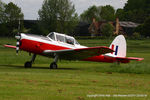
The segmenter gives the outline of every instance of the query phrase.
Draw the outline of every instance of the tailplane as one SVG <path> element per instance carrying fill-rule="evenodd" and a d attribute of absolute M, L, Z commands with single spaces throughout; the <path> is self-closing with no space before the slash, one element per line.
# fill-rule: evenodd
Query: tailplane
<path fill-rule="evenodd" d="M 114 62 L 129 63 L 131 61 L 129 60 L 134 60 L 139 61 L 144 60 L 144 58 L 130 57 L 126 57 L 127 46 L 126 43 L 125 37 L 122 35 L 118 35 L 113 41 L 110 46 L 109 49 L 110 47 L 113 51 L 114 49 L 114 52 L 105 54 L 107 56 L 115 58 L 116 59 L 112 61 Z"/>

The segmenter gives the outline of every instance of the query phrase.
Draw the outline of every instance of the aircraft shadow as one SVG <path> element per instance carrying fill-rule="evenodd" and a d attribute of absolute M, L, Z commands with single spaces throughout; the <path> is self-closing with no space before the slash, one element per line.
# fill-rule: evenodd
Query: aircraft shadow
<path fill-rule="evenodd" d="M 16 65 L 3 64 L 1 65 L 0 66 L 7 67 L 11 67 L 23 69 L 49 69 L 49 67 L 43 67 L 45 66 L 42 67 L 34 66 L 31 68 L 24 68 L 24 66 Z M 79 70 L 79 68 L 59 68 L 57 69 L 51 69 L 54 70 Z"/>

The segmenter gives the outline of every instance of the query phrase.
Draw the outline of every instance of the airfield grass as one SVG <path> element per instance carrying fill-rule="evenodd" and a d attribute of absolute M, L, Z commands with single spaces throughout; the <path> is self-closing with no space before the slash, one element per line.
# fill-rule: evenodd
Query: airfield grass
<path fill-rule="evenodd" d="M 128 64 L 119 64 L 121 65 L 114 64 L 95 62 L 73 61 L 65 61 L 63 60 L 58 62 L 59 68 L 54 70 L 49 70 L 49 65 L 54 59 L 46 58 L 38 55 L 32 68 L 27 69 L 23 67 L 25 62 L 31 59 L 28 53 L 21 51 L 17 57 L 15 50 L 9 48 L 5 48 L 2 46 L 0 46 L 0 100 L 119 100 L 150 100 L 150 40 L 146 39 L 147 40 L 127 40 L 128 47 L 128 51 L 127 56 L 139 57 L 143 57 L 145 59 L 139 63 L 134 61 Z M 77 40 L 83 45 L 90 46 L 109 46 L 112 40 L 94 39 L 88 39 L 86 40 Z M 15 45 L 16 40 L 11 38 L 0 38 L 0 44 L 11 44 Z M 125 95 L 128 97 L 115 97 L 115 95 Z M 98 97 L 89 97 L 93 95 Z M 106 97 L 106 95 L 110 95 L 110 97 Z"/>

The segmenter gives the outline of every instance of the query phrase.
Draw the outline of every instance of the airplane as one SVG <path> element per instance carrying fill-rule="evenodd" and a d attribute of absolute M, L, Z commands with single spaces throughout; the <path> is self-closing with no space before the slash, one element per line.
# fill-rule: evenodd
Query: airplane
<path fill-rule="evenodd" d="M 33 54 L 33 55 L 30 61 L 25 62 L 24 67 L 27 68 L 31 68 L 34 61 L 35 61 L 36 55 L 42 55 L 42 56 L 54 58 L 54 60 L 50 65 L 50 69 L 57 69 L 58 66 L 57 65 L 58 59 L 71 60 L 91 61 L 98 62 L 102 62 L 115 63 L 113 62 L 122 63 L 129 63 L 131 59 L 132 60 L 140 61 L 144 59 L 145 58 L 127 57 L 126 56 L 126 49 L 127 49 L 126 45 L 126 41 L 123 35 L 118 35 L 113 41 L 110 46 L 110 47 L 103 46 L 93 47 L 88 47 L 80 45 L 74 37 L 65 34 L 54 32 L 52 32 L 47 35 L 48 36 L 43 36 L 31 34 L 19 33 L 14 37 L 18 40 L 17 41 L 16 46 L 8 45 L 4 45 L 4 47 L 7 47 L 16 49 L 16 53 L 18 54 L 19 50 L 27 51 L 28 52 Z"/>

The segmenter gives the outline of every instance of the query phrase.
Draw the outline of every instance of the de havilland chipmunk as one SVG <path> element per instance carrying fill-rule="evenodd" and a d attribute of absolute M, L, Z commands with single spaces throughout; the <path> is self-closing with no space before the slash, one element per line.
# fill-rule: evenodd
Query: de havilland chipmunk
<path fill-rule="evenodd" d="M 103 46 L 93 47 L 88 47 L 80 45 L 75 39 L 74 37 L 59 33 L 53 32 L 52 32 L 45 36 L 34 35 L 32 34 L 18 33 L 15 37 L 17 40 L 16 46 L 8 45 L 3 45 L 6 47 L 12 48 L 16 49 L 16 54 L 20 50 L 26 51 L 33 54 L 33 55 L 30 61 L 27 61 L 24 65 L 25 68 L 29 68 L 32 67 L 32 63 L 33 63 L 36 57 L 36 55 L 40 55 L 54 58 L 54 60 L 50 65 L 50 69 L 56 69 L 57 67 L 57 63 L 58 59 L 71 60 L 91 61 L 98 62 L 105 62 L 112 63 L 116 62 L 121 63 L 129 63 L 131 59 L 132 60 L 140 61 L 144 59 L 145 58 L 126 57 L 126 49 L 127 49 L 126 45 L 126 41 L 123 35 L 118 35 L 113 41 L 110 46 L 110 47 Z"/>

